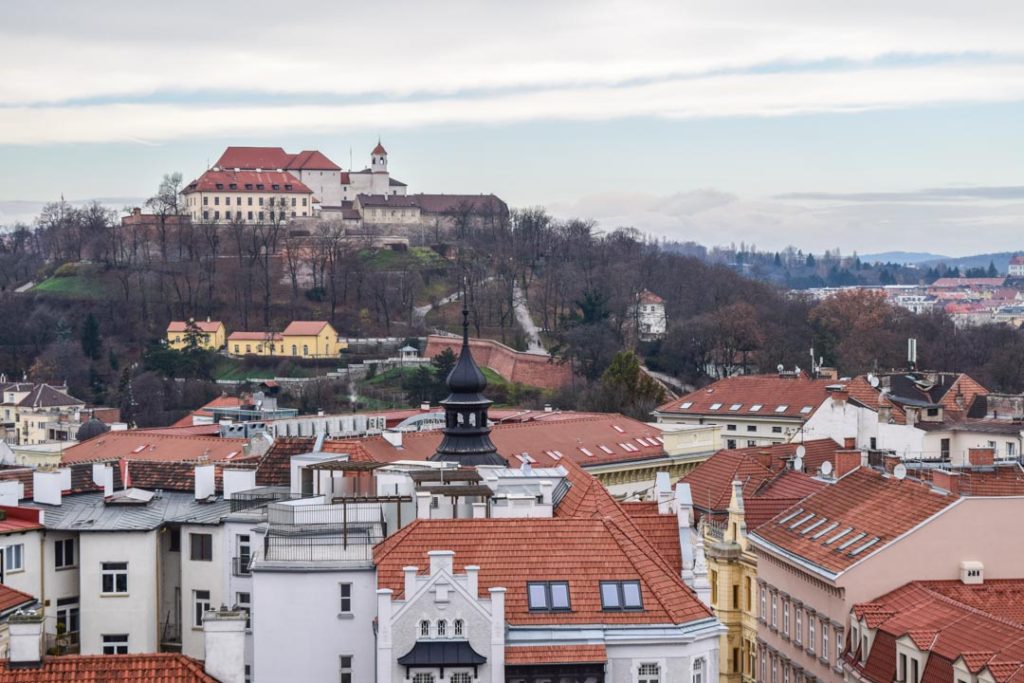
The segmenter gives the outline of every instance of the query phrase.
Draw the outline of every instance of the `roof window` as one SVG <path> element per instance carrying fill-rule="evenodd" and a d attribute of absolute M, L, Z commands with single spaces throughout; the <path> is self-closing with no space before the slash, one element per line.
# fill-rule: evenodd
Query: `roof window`
<path fill-rule="evenodd" d="M 729 410 L 732 411 L 738 411 L 742 407 L 742 403 L 735 403 L 730 406 Z"/>
<path fill-rule="evenodd" d="M 862 532 L 849 539 L 845 541 L 840 545 L 838 547 L 839 550 L 843 550 L 852 545 L 867 535 Z"/>
<path fill-rule="evenodd" d="M 813 406 L 805 406 L 800 409 L 801 414 L 807 414 L 813 411 Z"/>
<path fill-rule="evenodd" d="M 643 610 L 641 589 L 639 581 L 601 581 L 600 586 L 602 609 L 607 611 L 624 610 Z"/>
<path fill-rule="evenodd" d="M 292 187 L 294 187 L 290 184 L 285 184 L 284 188 L 288 191 L 292 190 Z"/>
<path fill-rule="evenodd" d="M 619 426 L 617 425 L 612 425 L 613 429 L 620 433 L 624 433 L 625 430 Z"/>
<path fill-rule="evenodd" d="M 838 522 L 832 522 L 828 526 L 814 534 L 811 538 L 816 540 L 817 539 L 833 530 L 838 526 Z"/>
<path fill-rule="evenodd" d="M 809 525 L 800 532 L 802 534 L 806 534 L 815 529 L 827 521 L 827 518 L 823 517 L 822 518 L 813 523 Z"/>
<path fill-rule="evenodd" d="M 230 183 L 229 185 L 229 189 L 234 190 L 238 189 L 237 188 L 237 184 L 235 183 Z"/>
<path fill-rule="evenodd" d="M 262 190 L 264 189 L 264 185 L 260 183 L 261 184 L 256 184 L 256 189 L 258 190 Z"/>
<path fill-rule="evenodd" d="M 874 537 L 866 543 L 850 551 L 849 556 L 855 556 L 876 544 L 880 539 L 879 537 Z"/>
<path fill-rule="evenodd" d="M 532 611 L 567 611 L 571 609 L 570 602 L 569 585 L 568 581 L 547 581 L 543 582 L 527 582 L 528 607 Z"/>
<path fill-rule="evenodd" d="M 688 409 L 693 405 L 693 401 L 687 401 L 679 405 L 680 410 L 681 409 Z"/>
<path fill-rule="evenodd" d="M 612 449 L 607 446 L 603 444 L 602 443 L 599 447 L 599 448 L 606 453 L 611 454 L 615 453 Z"/>
<path fill-rule="evenodd" d="M 216 189 L 221 190 L 223 190 L 224 186 L 223 183 L 216 183 Z"/>
<path fill-rule="evenodd" d="M 272 184 L 272 190 L 276 190 L 275 191 L 280 189 L 280 185 L 278 184 Z"/>
<path fill-rule="evenodd" d="M 589 457 L 593 457 L 594 453 L 588 449 L 584 447 L 580 446 L 579 449 L 583 454 Z"/>
<path fill-rule="evenodd" d="M 804 512 L 803 508 L 798 508 L 797 510 L 791 513 L 779 520 L 779 525 L 784 524 L 790 520 Z"/>
<path fill-rule="evenodd" d="M 721 403 L 714 403 L 709 406 L 709 410 L 711 410 L 716 411 L 720 409 L 722 405 Z"/>
<path fill-rule="evenodd" d="M 814 513 L 810 513 L 805 516 L 801 518 L 797 521 L 790 525 L 790 529 L 794 529 L 814 517 Z"/>
<path fill-rule="evenodd" d="M 245 189 L 248 190 L 252 190 L 253 188 L 253 184 L 249 183 L 246 183 L 245 185 Z"/>
<path fill-rule="evenodd" d="M 825 545 L 830 545 L 838 540 L 854 529 L 852 527 L 848 527 L 843 530 L 837 534 L 825 541 Z"/>
<path fill-rule="evenodd" d="M 763 405 L 761 404 L 755 404 L 750 407 L 750 412 L 758 412 L 762 409 Z"/>
<path fill-rule="evenodd" d="M 778 413 L 782 413 L 789 409 L 788 408 L 789 406 L 785 404 L 776 407 L 775 412 Z"/>

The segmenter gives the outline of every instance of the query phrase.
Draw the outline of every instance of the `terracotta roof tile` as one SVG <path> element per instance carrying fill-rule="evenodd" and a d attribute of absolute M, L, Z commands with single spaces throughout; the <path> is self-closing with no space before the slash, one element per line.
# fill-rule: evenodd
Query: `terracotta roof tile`
<path fill-rule="evenodd" d="M 290 173 L 274 171 L 257 171 L 208 170 L 184 189 L 183 194 L 195 192 L 250 192 L 312 194 L 312 190 Z"/>
<path fill-rule="evenodd" d="M 292 456 L 311 452 L 315 444 L 315 437 L 278 437 L 268 451 L 259 459 L 256 478 L 258 486 L 288 486 L 290 482 L 290 464 Z M 327 453 L 348 454 L 354 460 L 373 460 L 362 450 L 360 442 L 335 440 L 325 440 L 322 445 L 322 451 Z"/>
<path fill-rule="evenodd" d="M 29 594 L 12 588 L 4 584 L 0 584 L 0 613 L 15 609 L 36 602 L 36 598 Z"/>
<path fill-rule="evenodd" d="M 64 451 L 61 462 L 63 466 L 70 463 L 104 461 L 122 458 L 134 460 L 186 461 L 221 461 L 244 457 L 247 439 L 164 434 L 150 431 L 112 431 L 73 446 Z"/>
<path fill-rule="evenodd" d="M 222 321 L 194 321 L 194 323 L 200 331 L 208 333 L 214 333 L 223 327 Z M 167 332 L 186 332 L 188 324 L 187 321 L 171 321 L 168 325 Z"/>
<path fill-rule="evenodd" d="M 157 653 L 152 654 L 104 655 L 69 655 L 45 658 L 41 666 L 29 668 L 11 668 L 7 659 L 0 660 L 0 683 L 65 683 L 72 681 L 79 683 L 218 683 L 216 679 L 206 674 L 201 663 L 196 660 L 177 653 Z"/>
<path fill-rule="evenodd" d="M 548 664 L 603 663 L 607 661 L 607 653 L 604 645 L 562 645 L 560 646 L 506 646 L 505 653 L 505 663 L 510 666 L 521 665 Z"/>
<path fill-rule="evenodd" d="M 285 329 L 282 333 L 282 336 L 313 336 L 318 334 L 330 324 L 325 321 L 292 321 Z"/>
<path fill-rule="evenodd" d="M 805 376 L 793 377 L 783 377 L 765 374 L 741 376 L 726 378 L 657 407 L 657 412 L 678 415 L 712 415 L 726 420 L 731 416 L 746 418 L 798 418 L 805 422 L 830 395 L 826 387 L 839 383 L 833 380 L 809 379 Z M 737 410 L 731 410 L 732 406 L 738 406 Z M 751 409 L 760 406 L 756 411 Z"/>
<path fill-rule="evenodd" d="M 794 519 L 787 515 L 760 526 L 753 536 L 831 572 L 839 572 L 878 551 L 899 536 L 959 500 L 956 496 L 937 493 L 928 485 L 908 479 L 898 480 L 867 468 L 860 467 L 841 478 L 834 484 L 806 498 L 794 507 L 800 514 Z M 819 522 L 826 526 L 837 525 L 826 534 L 815 538 L 815 534 L 805 534 L 804 526 Z"/>

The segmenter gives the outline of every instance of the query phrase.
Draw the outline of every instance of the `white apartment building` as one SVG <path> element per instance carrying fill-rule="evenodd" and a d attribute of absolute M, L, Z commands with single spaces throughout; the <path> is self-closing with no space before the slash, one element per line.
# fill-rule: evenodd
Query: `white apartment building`
<path fill-rule="evenodd" d="M 218 166 L 214 166 L 188 185 L 182 192 L 186 212 L 193 223 L 229 223 L 233 222 L 279 224 L 314 215 L 314 191 L 289 173 L 282 171 L 225 169 Z"/>

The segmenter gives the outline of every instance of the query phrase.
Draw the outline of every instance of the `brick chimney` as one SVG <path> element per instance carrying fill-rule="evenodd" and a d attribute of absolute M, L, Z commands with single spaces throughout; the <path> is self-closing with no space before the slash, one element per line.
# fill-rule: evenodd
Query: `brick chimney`
<path fill-rule="evenodd" d="M 774 458 L 772 452 L 769 450 L 761 450 L 756 453 L 754 457 L 757 463 L 770 470 L 774 470 L 773 464 Z"/>
<path fill-rule="evenodd" d="M 844 439 L 843 448 L 847 450 L 852 450 L 856 448 L 856 437 L 845 437 Z"/>
<path fill-rule="evenodd" d="M 834 472 L 833 476 L 838 479 L 848 473 L 861 466 L 862 460 L 860 451 L 856 450 L 837 450 L 834 459 Z"/>
<path fill-rule="evenodd" d="M 972 467 L 993 466 L 995 457 L 994 449 L 990 447 L 975 447 L 968 450 L 968 462 Z"/>
<path fill-rule="evenodd" d="M 959 472 L 953 472 L 939 469 L 932 472 L 932 484 L 937 487 L 944 489 L 954 494 L 960 494 L 960 488 L 961 476 Z"/>

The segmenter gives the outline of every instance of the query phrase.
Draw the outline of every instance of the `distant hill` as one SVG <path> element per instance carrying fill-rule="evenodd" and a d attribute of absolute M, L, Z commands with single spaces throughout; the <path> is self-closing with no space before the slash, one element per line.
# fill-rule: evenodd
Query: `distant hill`
<path fill-rule="evenodd" d="M 932 267 L 942 263 L 949 267 L 958 267 L 962 270 L 980 267 L 987 268 L 989 264 L 993 263 L 1000 274 L 1007 274 L 1009 262 L 1016 252 L 998 252 L 959 257 L 939 257 L 918 263 L 922 267 Z"/>
<path fill-rule="evenodd" d="M 949 257 L 941 255 L 924 252 L 891 251 L 874 254 L 860 255 L 861 262 L 872 263 L 885 263 L 910 264 L 935 263 L 944 261 L 948 262 Z"/>

